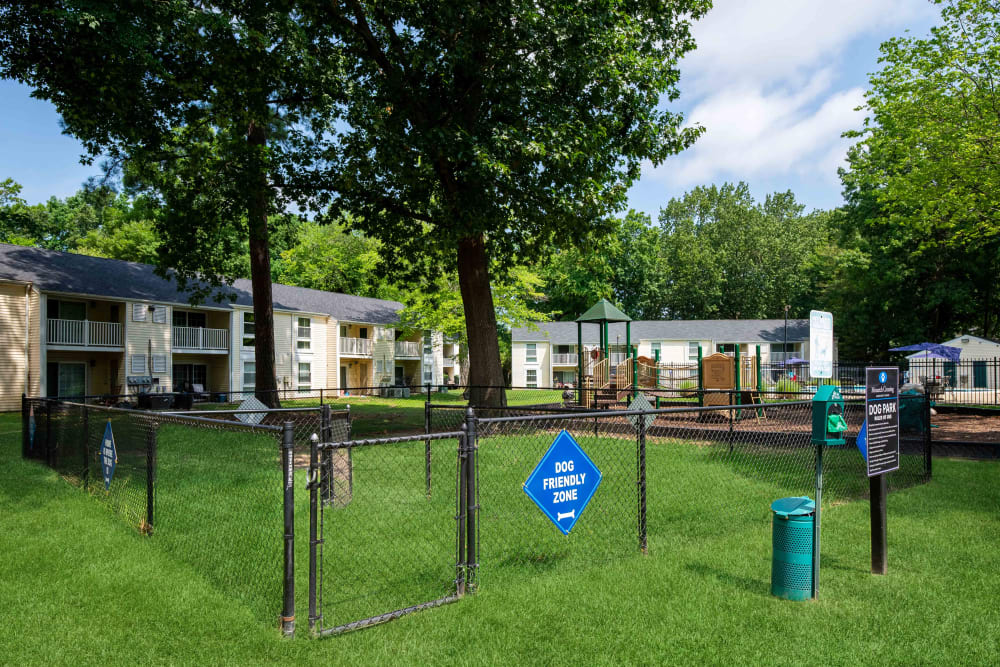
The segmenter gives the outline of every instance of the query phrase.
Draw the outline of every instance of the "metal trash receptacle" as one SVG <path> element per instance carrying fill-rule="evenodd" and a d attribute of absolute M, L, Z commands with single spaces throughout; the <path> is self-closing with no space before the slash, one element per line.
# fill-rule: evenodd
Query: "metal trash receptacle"
<path fill-rule="evenodd" d="M 812 598 L 813 556 L 813 534 L 815 522 L 815 502 L 807 497 L 789 497 L 776 500 L 772 503 L 772 557 L 771 594 L 787 600 L 803 600 Z"/>

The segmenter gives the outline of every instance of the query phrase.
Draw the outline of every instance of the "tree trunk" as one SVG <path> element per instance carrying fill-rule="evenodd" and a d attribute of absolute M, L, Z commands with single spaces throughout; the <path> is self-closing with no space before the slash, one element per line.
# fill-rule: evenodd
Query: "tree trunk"
<path fill-rule="evenodd" d="M 490 283 L 488 261 L 483 235 L 461 239 L 458 244 L 458 273 L 467 330 L 469 367 L 469 403 L 474 407 L 502 407 L 507 404 L 501 364 L 495 312 Z"/>
<path fill-rule="evenodd" d="M 248 220 L 250 263 L 255 327 L 255 370 L 256 374 L 255 391 L 257 398 L 270 408 L 280 407 L 275 369 L 273 307 L 268 228 L 268 190 L 267 177 L 261 162 L 255 180 L 255 185 L 248 204 Z M 266 142 L 266 131 L 262 125 L 251 123 L 248 133 L 248 142 L 255 147 L 263 147 Z"/>

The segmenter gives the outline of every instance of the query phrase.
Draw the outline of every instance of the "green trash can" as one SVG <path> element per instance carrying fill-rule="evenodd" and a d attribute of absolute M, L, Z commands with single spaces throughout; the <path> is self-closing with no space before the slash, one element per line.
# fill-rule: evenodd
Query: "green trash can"
<path fill-rule="evenodd" d="M 812 598 L 813 554 L 813 535 L 815 515 L 815 502 L 807 497 L 789 497 L 776 500 L 772 503 L 772 559 L 771 594 L 787 600 L 805 600 Z"/>

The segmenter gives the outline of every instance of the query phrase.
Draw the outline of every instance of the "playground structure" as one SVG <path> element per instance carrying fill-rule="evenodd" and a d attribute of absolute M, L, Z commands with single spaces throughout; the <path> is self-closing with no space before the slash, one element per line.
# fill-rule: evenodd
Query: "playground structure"
<path fill-rule="evenodd" d="M 717 353 L 704 358 L 702 347 L 698 346 L 697 364 L 668 364 L 660 362 L 658 350 L 653 358 L 638 356 L 638 349 L 631 342 L 631 318 L 605 299 L 601 300 L 577 318 L 578 350 L 583 350 L 583 324 L 597 324 L 599 328 L 598 347 L 578 356 L 578 387 L 576 403 L 585 408 L 609 409 L 633 398 L 640 392 L 655 400 L 684 398 L 697 399 L 698 406 L 758 403 L 766 389 L 762 372 L 760 344 L 756 346 L 756 355 L 741 355 L 738 345 L 733 356 Z M 610 352 L 608 324 L 624 322 L 626 335 L 624 356 Z"/>

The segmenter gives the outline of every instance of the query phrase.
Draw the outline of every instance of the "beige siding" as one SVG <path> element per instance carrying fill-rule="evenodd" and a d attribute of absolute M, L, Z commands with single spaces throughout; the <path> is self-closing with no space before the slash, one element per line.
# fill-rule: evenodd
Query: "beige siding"
<path fill-rule="evenodd" d="M 340 375 L 339 370 L 341 361 L 339 350 L 340 326 L 339 321 L 332 318 L 327 321 L 328 356 L 327 357 L 327 376 L 330 386 L 334 387 L 338 387 L 340 383 Z"/>
<path fill-rule="evenodd" d="M 283 312 L 275 312 L 273 316 L 274 320 L 275 362 L 275 373 L 277 380 L 277 388 L 282 389 L 290 389 L 296 387 L 296 376 L 293 371 L 294 363 L 292 352 L 294 347 L 293 336 L 293 327 L 294 315 Z"/>
<path fill-rule="evenodd" d="M 384 369 L 381 377 L 373 377 L 373 385 L 377 386 L 384 383 L 391 384 L 393 380 L 392 376 L 394 371 L 394 329 L 390 327 L 373 327 L 374 335 L 372 354 L 375 363 L 384 362 Z"/>
<path fill-rule="evenodd" d="M 165 323 L 153 322 L 152 314 L 147 309 L 145 313 L 145 321 L 134 321 L 133 316 L 134 312 L 133 305 L 138 302 L 126 302 L 125 307 L 126 330 L 125 365 L 122 375 L 133 375 L 131 363 L 133 355 L 146 355 L 147 375 L 159 378 L 159 387 L 164 391 L 172 390 L 171 371 L 171 308 L 163 304 L 153 304 L 166 309 Z M 161 355 L 166 355 L 166 371 L 153 373 L 151 355 Z M 151 304 L 141 303 L 144 308 Z"/>
<path fill-rule="evenodd" d="M 42 365 L 41 358 L 42 345 L 41 334 L 41 295 L 39 291 L 33 288 L 30 293 L 29 306 L 29 317 L 30 321 L 28 361 L 29 367 L 28 389 L 26 393 L 30 396 L 41 396 Z"/>
<path fill-rule="evenodd" d="M 312 365 L 312 385 L 313 389 L 326 388 L 331 386 L 328 380 L 328 355 L 330 354 L 327 343 L 328 339 L 328 319 L 314 316 L 311 320 L 312 333 L 311 342 L 313 352 Z"/>
<path fill-rule="evenodd" d="M 25 353 L 26 331 L 26 286 L 15 284 L 0 284 L 0 411 L 19 410 L 21 394 L 25 389 L 25 381 L 27 361 Z"/>

